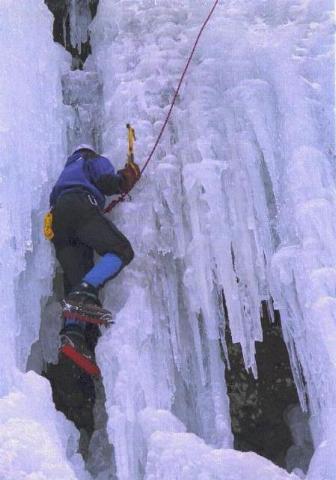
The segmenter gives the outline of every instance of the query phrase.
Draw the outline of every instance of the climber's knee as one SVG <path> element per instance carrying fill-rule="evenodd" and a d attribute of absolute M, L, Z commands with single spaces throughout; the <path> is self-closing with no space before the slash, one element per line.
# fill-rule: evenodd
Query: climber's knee
<path fill-rule="evenodd" d="M 123 262 L 124 266 L 127 265 L 133 260 L 134 256 L 134 252 L 132 247 L 129 241 L 125 239 L 125 240 L 123 243 L 122 248 L 120 252 L 114 252 L 118 255 L 119 255 Z"/>

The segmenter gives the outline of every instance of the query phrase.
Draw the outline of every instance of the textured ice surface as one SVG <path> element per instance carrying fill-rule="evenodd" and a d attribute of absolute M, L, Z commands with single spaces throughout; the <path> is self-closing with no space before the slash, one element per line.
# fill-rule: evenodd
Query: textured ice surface
<path fill-rule="evenodd" d="M 306 394 L 312 414 L 316 445 L 328 435 L 324 414 L 334 417 L 335 381 L 335 274 L 335 196 L 333 162 L 333 31 L 330 1 L 247 1 L 221 2 L 211 23 L 205 32 L 164 137 L 153 161 L 132 194 L 133 201 L 119 206 L 111 217 L 132 242 L 136 255 L 134 262 L 106 288 L 105 305 L 114 311 L 116 324 L 100 341 L 98 356 L 106 387 L 109 437 L 115 445 L 118 475 L 121 480 L 143 478 L 149 446 L 142 430 L 141 413 L 146 408 L 171 411 L 184 425 L 187 431 L 197 435 L 213 447 L 230 447 L 232 442 L 227 396 L 224 384 L 223 293 L 225 298 L 233 340 L 241 343 L 245 362 L 256 373 L 254 343 L 262 338 L 260 323 L 260 302 L 273 300 L 281 312 L 284 331 L 302 404 L 306 406 Z M 133 122 L 137 132 L 136 154 L 140 162 L 144 161 L 153 144 L 168 110 L 170 100 L 200 24 L 213 2 L 115 2 L 101 0 L 93 28 L 93 55 L 104 84 L 105 124 L 103 134 L 104 150 L 120 167 L 126 155 L 125 123 Z M 159 455 L 156 468 L 161 475 Z M 322 458 L 326 450 L 316 453 Z"/>
<path fill-rule="evenodd" d="M 242 480 L 299 480 L 296 475 L 288 473 L 277 467 L 267 460 L 253 453 L 244 453 L 228 449 L 214 450 L 193 434 L 187 433 L 169 433 L 157 432 L 152 435 L 149 444 L 149 451 L 145 476 L 145 480 Z"/>
<path fill-rule="evenodd" d="M 102 116 L 101 93 L 102 86 L 97 74 L 94 70 L 84 71 L 77 70 L 65 73 L 62 78 L 63 92 L 63 103 L 68 106 L 67 111 L 67 141 L 68 153 L 71 154 L 76 146 L 82 143 L 89 143 L 99 150 L 101 149 L 101 120 Z"/>
<path fill-rule="evenodd" d="M 153 161 L 132 194 L 133 201 L 121 204 L 111 217 L 130 239 L 137 255 L 134 261 L 105 291 L 105 305 L 112 310 L 117 324 L 103 334 L 96 352 L 104 378 L 109 439 L 114 445 L 118 480 L 191 479 L 298 479 L 256 455 L 232 451 L 229 409 L 224 380 L 224 294 L 233 340 L 241 343 L 246 365 L 255 371 L 254 342 L 261 339 L 259 303 L 273 297 L 280 314 L 303 406 L 308 398 L 316 451 L 308 471 L 308 480 L 335 480 L 335 288 L 335 189 L 333 159 L 333 31 L 330 0 L 279 0 L 258 1 L 229 0 L 221 2 L 203 37 L 165 135 Z M 42 219 L 50 188 L 61 168 L 66 153 L 65 124 L 69 116 L 62 107 L 61 65 L 66 61 L 59 46 L 52 44 L 52 18 L 41 0 L 2 1 L 0 7 L 1 76 L 0 137 L 5 152 L 0 163 L 1 253 L 1 318 L 3 339 L 0 357 L 0 479 L 87 479 L 81 460 L 76 454 L 76 432 L 52 406 L 50 389 L 43 378 L 23 373 L 31 345 L 38 337 L 41 310 L 50 294 L 54 264 L 50 246 L 41 236 Z M 160 129 L 192 42 L 212 2 L 101 0 L 93 29 L 93 59 L 103 80 L 105 113 L 102 149 L 120 168 L 126 155 L 126 122 L 131 121 L 137 129 L 136 155 L 143 163 Z M 96 91 L 74 73 L 68 99 L 75 105 L 90 97 L 90 108 L 79 110 L 69 144 L 88 128 L 95 113 L 93 102 Z M 81 44 L 87 37 L 88 15 L 77 9 L 89 2 L 71 1 L 72 44 Z M 34 366 L 51 355 L 55 340 L 45 334 L 56 313 L 51 305 L 45 310 L 44 339 L 30 358 Z M 112 454 L 97 434 L 94 443 L 101 456 Z M 102 471 L 99 480 L 106 480 L 108 473 Z"/>
<path fill-rule="evenodd" d="M 43 209 L 47 204 L 48 189 L 51 184 L 50 179 L 56 171 L 63 153 L 61 94 L 58 73 L 64 58 L 61 48 L 53 45 L 50 30 L 52 24 L 51 17 L 42 2 L 25 2 L 18 8 L 13 8 L 12 2 L 4 1 L 0 6 L 2 25 L 8 25 L 8 29 L 2 27 L 0 31 L 1 41 L 4 50 L 1 59 L 0 137 L 3 148 L 0 168 L 1 182 L 0 198 L 1 212 L 1 284 L 2 292 L 1 313 L 3 334 L 7 336 L 1 366 L 2 373 L 1 390 L 6 392 L 11 367 L 17 364 L 21 370 L 25 367 L 31 344 L 38 335 L 40 320 L 40 303 L 50 292 L 52 279 L 53 265 L 50 246 L 41 235 Z"/>
<path fill-rule="evenodd" d="M 0 305 L 1 329 L 0 374 L 0 478 L 4 480 L 52 480 L 85 478 L 82 459 L 76 454 L 78 433 L 62 414 L 55 411 L 48 382 L 34 373 L 24 373 L 31 345 L 39 336 L 41 310 L 51 292 L 54 263 L 50 245 L 42 235 L 43 216 L 48 207 L 48 197 L 51 186 L 63 162 L 65 151 L 64 111 L 62 105 L 61 72 L 69 67 L 69 61 L 62 48 L 52 42 L 52 16 L 42 0 L 27 0 L 20 2 L 5 0 L 0 3 L 0 42 L 2 51 L 0 59 L 0 137 L 1 151 L 0 174 L 0 246 L 1 250 L 0 269 L 1 300 Z"/>
<path fill-rule="evenodd" d="M 63 479 L 72 480 L 80 479 L 89 480 L 90 476 L 84 473 L 83 461 L 80 455 L 76 453 L 77 449 L 79 433 L 75 428 L 63 415 L 55 410 L 51 397 L 51 389 L 48 381 L 43 379 L 35 373 L 31 372 L 24 375 L 16 374 L 17 387 L 9 394 L 0 399 L 0 478 L 4 480 L 59 480 Z M 72 464 L 68 463 L 71 456 Z"/>

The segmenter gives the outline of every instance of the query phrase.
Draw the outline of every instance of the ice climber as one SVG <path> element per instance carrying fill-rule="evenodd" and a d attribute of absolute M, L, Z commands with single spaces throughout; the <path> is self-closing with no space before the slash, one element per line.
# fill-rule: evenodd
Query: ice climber
<path fill-rule="evenodd" d="M 94 309 L 95 316 L 104 311 L 98 297 L 99 289 L 109 280 L 117 276 L 124 267 L 132 261 L 134 254 L 129 241 L 103 213 L 106 196 L 127 192 L 132 188 L 140 176 L 139 168 L 133 161 L 117 172 L 108 159 L 96 153 L 93 145 L 83 144 L 77 146 L 68 158 L 64 168 L 52 190 L 50 197 L 50 204 L 53 217 L 52 226 L 54 236 L 52 240 L 56 252 L 56 256 L 62 267 L 64 276 L 65 305 L 70 308 L 70 312 L 79 308 L 81 312 L 89 316 Z M 97 325 L 89 324 L 71 313 L 64 321 L 64 325 L 61 331 L 61 351 L 76 364 L 89 374 L 96 370 L 94 351 L 99 333 Z M 94 265 L 94 251 L 101 257 Z"/>

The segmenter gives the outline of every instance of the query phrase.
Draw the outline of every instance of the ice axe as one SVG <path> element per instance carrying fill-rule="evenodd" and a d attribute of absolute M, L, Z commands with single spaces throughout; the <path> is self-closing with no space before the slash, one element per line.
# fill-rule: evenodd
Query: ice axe
<path fill-rule="evenodd" d="M 129 164 L 133 164 L 134 162 L 134 142 L 136 141 L 135 130 L 128 122 L 126 125 L 126 126 L 128 130 L 128 148 L 127 163 Z"/>

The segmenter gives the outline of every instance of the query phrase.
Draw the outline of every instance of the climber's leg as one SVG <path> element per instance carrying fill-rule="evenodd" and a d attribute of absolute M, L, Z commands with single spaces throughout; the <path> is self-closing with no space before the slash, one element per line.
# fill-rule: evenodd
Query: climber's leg
<path fill-rule="evenodd" d="M 61 348 L 61 353 L 67 356 L 89 373 L 96 368 L 94 357 L 94 347 L 97 340 L 97 335 L 91 342 L 85 333 L 91 328 L 99 332 L 97 325 L 91 326 L 89 322 L 110 315 L 107 311 L 101 308 L 98 298 L 98 290 L 110 279 L 116 276 L 132 259 L 134 255 L 131 245 L 124 235 L 104 216 L 96 205 L 90 200 L 90 196 L 84 193 L 69 193 L 59 199 L 54 210 L 54 220 L 53 225 L 55 236 L 53 240 L 56 250 L 56 255 L 62 266 L 69 286 L 73 287 L 69 293 L 67 285 L 64 314 L 68 319 L 61 334 L 62 343 Z M 102 257 L 94 267 L 93 261 L 93 251 L 95 251 Z"/>
<path fill-rule="evenodd" d="M 83 244 L 79 240 L 70 239 L 69 245 L 58 248 L 56 244 L 56 256 L 62 268 L 63 272 L 64 295 L 67 296 L 74 287 L 80 282 L 87 272 L 91 270 L 94 265 L 93 254 L 93 249 Z"/>
<path fill-rule="evenodd" d="M 96 208 L 91 214 L 87 222 L 81 224 L 76 233 L 81 242 L 96 251 L 101 257 L 94 267 L 83 276 L 79 285 L 77 285 L 69 295 L 68 300 L 82 302 L 85 298 L 85 296 L 93 298 L 98 294 L 98 290 L 109 280 L 117 276 L 122 269 L 133 259 L 134 255 L 132 248 L 127 238 L 117 229 L 115 225 L 111 222 Z"/>
<path fill-rule="evenodd" d="M 128 264 L 133 260 L 134 253 L 129 241 L 117 228 L 113 223 L 109 220 L 97 209 L 95 214 L 90 221 L 82 226 L 77 233 L 80 240 L 85 244 L 91 247 L 102 257 L 92 270 L 88 272 L 83 280 L 98 288 L 102 286 L 109 280 L 114 277 Z"/>

